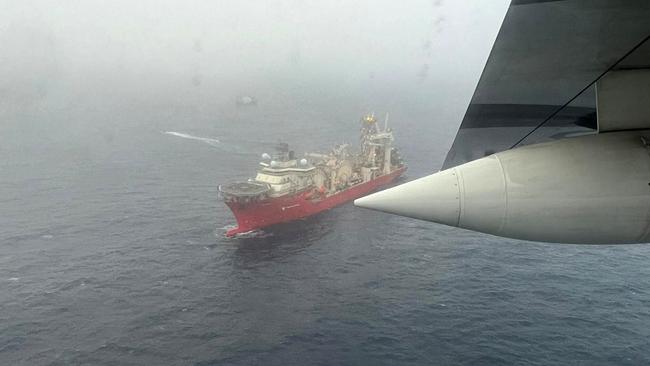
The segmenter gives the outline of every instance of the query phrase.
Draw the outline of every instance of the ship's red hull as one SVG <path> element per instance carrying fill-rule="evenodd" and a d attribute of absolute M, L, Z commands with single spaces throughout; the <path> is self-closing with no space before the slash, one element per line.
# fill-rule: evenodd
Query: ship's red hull
<path fill-rule="evenodd" d="M 381 176 L 373 180 L 356 185 L 329 196 L 321 197 L 318 193 L 310 191 L 288 196 L 273 198 L 258 202 L 242 203 L 230 201 L 226 202 L 237 219 L 238 227 L 228 230 L 225 236 L 231 236 L 276 224 L 288 222 L 313 215 L 363 196 L 377 189 L 390 183 L 405 172 L 406 167 L 402 167 L 389 174 Z"/>

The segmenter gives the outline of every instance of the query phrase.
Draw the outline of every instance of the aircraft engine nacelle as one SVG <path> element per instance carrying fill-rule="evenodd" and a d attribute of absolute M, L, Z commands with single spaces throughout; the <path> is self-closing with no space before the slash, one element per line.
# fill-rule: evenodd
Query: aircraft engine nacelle
<path fill-rule="evenodd" d="M 498 153 L 356 200 L 358 206 L 469 229 L 500 236 L 537 241 L 571 243 L 642 243 L 650 240 L 650 130 L 643 131 L 611 132 L 571 138 L 523 147 Z"/>

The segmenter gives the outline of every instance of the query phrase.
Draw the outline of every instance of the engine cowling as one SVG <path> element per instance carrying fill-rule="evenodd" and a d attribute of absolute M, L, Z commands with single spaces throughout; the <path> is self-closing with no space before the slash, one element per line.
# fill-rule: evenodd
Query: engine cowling
<path fill-rule="evenodd" d="M 644 243 L 650 241 L 650 156 L 646 142 L 650 140 L 650 130 L 641 131 L 613 132 L 566 139 L 523 147 L 498 153 L 356 200 L 355 204 L 359 206 L 502 236 L 536 241 L 574 243 Z"/>

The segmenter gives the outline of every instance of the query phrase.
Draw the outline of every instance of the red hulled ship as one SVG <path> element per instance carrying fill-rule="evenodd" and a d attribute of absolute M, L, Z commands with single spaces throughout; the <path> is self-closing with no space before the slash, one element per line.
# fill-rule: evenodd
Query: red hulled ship
<path fill-rule="evenodd" d="M 327 154 L 307 153 L 299 160 L 286 144 L 280 144 L 274 156 L 264 153 L 262 157 L 261 168 L 254 179 L 220 186 L 219 191 L 222 198 L 232 211 L 237 221 L 238 226 L 227 231 L 226 237 L 266 227 L 307 217 L 363 196 L 368 194 L 388 184 L 404 173 L 406 168 L 400 157 L 398 150 L 392 146 L 393 138 L 392 131 L 385 125 L 381 131 L 373 114 L 362 118 L 361 139 L 361 151 L 353 152 L 348 145 L 338 145 Z"/>

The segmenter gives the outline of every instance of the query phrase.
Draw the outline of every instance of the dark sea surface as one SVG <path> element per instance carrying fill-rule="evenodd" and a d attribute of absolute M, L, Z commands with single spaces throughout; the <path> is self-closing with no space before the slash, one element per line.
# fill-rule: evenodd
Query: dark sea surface
<path fill-rule="evenodd" d="M 368 104 L 342 96 L 338 99 L 277 97 L 271 106 L 261 97 L 257 107 L 237 108 L 230 102 L 208 111 L 195 107 L 158 105 L 106 113 L 104 122 L 60 130 L 55 119 L 49 123 L 26 123 L 3 130 L 0 165 L 0 365 L 429 365 L 433 364 L 638 365 L 650 363 L 650 245 L 602 246 L 556 245 L 514 241 L 360 209 L 348 204 L 311 218 L 241 238 L 227 239 L 222 234 L 235 222 L 226 206 L 216 198 L 218 184 L 253 176 L 259 155 L 280 139 L 295 145 L 296 151 L 323 150 L 341 141 L 357 144 L 358 120 Z M 456 129 L 431 123 L 442 112 L 420 108 L 417 100 L 392 106 L 390 121 L 409 167 L 408 180 L 438 169 Z M 80 111 L 77 116 L 92 115 L 93 111 Z"/>

